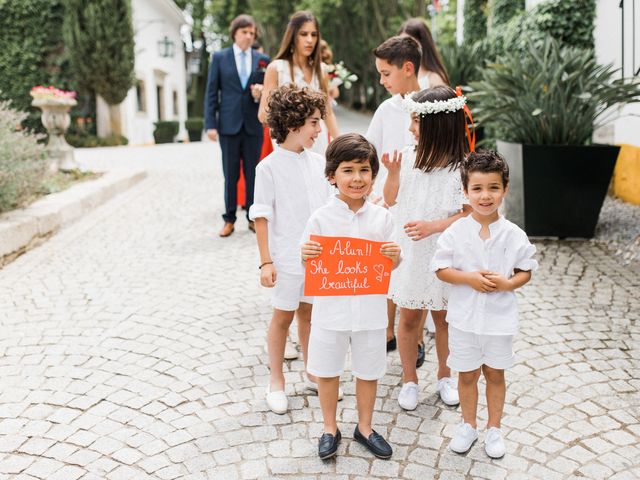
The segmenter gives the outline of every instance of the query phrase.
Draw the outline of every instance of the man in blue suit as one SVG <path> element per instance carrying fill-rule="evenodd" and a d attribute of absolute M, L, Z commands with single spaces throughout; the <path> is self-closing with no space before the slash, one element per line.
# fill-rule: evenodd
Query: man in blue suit
<path fill-rule="evenodd" d="M 250 48 L 256 39 L 256 23 L 250 15 L 240 15 L 231 22 L 230 33 L 234 43 L 232 47 L 221 50 L 213 55 L 208 75 L 207 92 L 205 98 L 205 127 L 208 136 L 212 141 L 220 141 L 225 187 L 224 191 L 225 201 L 224 225 L 219 235 L 226 238 L 233 233 L 237 206 L 237 184 L 240 174 L 241 163 L 245 181 L 247 221 L 249 209 L 253 202 L 254 192 L 255 170 L 262 146 L 263 128 L 257 117 L 261 88 L 255 86 L 263 84 L 264 72 L 270 58 Z M 249 228 L 255 232 L 253 222 L 249 221 Z"/>

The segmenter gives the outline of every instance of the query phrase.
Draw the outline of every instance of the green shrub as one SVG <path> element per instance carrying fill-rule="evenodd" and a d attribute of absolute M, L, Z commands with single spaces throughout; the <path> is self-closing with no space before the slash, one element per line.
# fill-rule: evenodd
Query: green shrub
<path fill-rule="evenodd" d="M 613 107 L 640 101 L 640 83 L 632 80 L 615 78 L 619 73 L 611 65 L 599 66 L 590 50 L 564 46 L 548 36 L 542 44 L 529 40 L 525 53 L 512 50 L 482 71 L 482 80 L 470 84 L 475 108 L 474 113 L 480 124 L 491 127 L 495 137 L 507 141 L 539 145 L 582 145 L 590 143 L 594 129 L 612 120 Z"/>
<path fill-rule="evenodd" d="M 508 22 L 519 13 L 525 10 L 525 0 L 489 0 L 489 21 L 490 29 L 495 29 Z"/>
<path fill-rule="evenodd" d="M 80 132 L 78 133 L 66 134 L 65 137 L 68 143 L 72 146 L 78 148 L 107 147 L 113 146 L 128 145 L 128 139 L 121 135 L 112 134 L 106 137 L 102 138 L 92 134 L 84 132 Z"/>
<path fill-rule="evenodd" d="M 185 122 L 185 126 L 186 130 L 191 131 L 193 131 L 202 132 L 204 128 L 204 119 L 200 117 L 190 117 L 192 118 L 188 118 Z"/>
<path fill-rule="evenodd" d="M 551 0 L 538 5 L 534 11 L 536 20 L 535 22 L 537 29 L 568 46 L 594 50 L 594 38 L 593 34 L 596 10 L 596 0 L 575 0 L 571 1 L 561 0 Z"/>
<path fill-rule="evenodd" d="M 46 131 L 40 122 L 40 110 L 31 107 L 30 89 L 37 85 L 53 85 L 66 90 L 75 90 L 69 71 L 69 65 L 63 54 L 62 28 L 64 13 L 62 0 L 0 0 L 0 100 L 11 100 L 13 108 L 30 113 L 22 123 L 30 129 L 40 132 Z"/>
<path fill-rule="evenodd" d="M 10 108 L 10 102 L 3 100 L 0 104 L 0 212 L 18 208 L 35 195 L 47 174 L 47 164 L 44 146 L 38 142 L 40 136 L 23 129 L 17 129 L 28 115 Z"/>
<path fill-rule="evenodd" d="M 463 7 L 464 25 L 463 29 L 464 35 L 464 42 L 471 44 L 484 38 L 487 33 L 487 0 L 466 0 Z"/>
<path fill-rule="evenodd" d="M 175 121 L 160 121 L 154 123 L 155 128 L 153 133 L 156 144 L 167 143 L 172 143 L 174 139 L 178 133 L 179 129 L 179 122 Z"/>
<path fill-rule="evenodd" d="M 482 64 L 483 55 L 481 51 L 479 43 L 471 44 L 464 43 L 460 45 L 442 45 L 440 48 L 441 57 L 450 79 L 450 84 L 455 87 L 459 85 L 462 86 L 467 85 L 470 81 L 479 79 L 480 73 L 480 68 Z"/>

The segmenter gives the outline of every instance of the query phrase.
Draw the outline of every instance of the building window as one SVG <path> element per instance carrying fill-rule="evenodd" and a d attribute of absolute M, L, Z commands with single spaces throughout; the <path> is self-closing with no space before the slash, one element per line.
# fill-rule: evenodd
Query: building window
<path fill-rule="evenodd" d="M 146 103 L 146 94 L 145 85 L 143 80 L 137 80 L 136 83 L 137 108 L 137 112 L 147 112 Z"/>

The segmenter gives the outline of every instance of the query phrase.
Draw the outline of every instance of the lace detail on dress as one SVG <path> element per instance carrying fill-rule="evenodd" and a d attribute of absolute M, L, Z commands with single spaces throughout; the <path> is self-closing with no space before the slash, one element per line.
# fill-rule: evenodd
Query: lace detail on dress
<path fill-rule="evenodd" d="M 396 204 L 392 210 L 397 231 L 397 238 L 402 250 L 404 258 L 400 265 L 393 272 L 388 296 L 400 307 L 415 309 L 444 310 L 447 306 L 449 285 L 438 280 L 434 272 L 429 272 L 429 266 L 436 249 L 436 244 L 439 233 L 418 241 L 411 240 L 404 231 L 404 225 L 409 222 L 421 220 L 432 221 L 449 217 L 459 212 L 464 201 L 459 170 L 451 171 L 447 168 L 439 169 L 426 173 L 414 168 L 415 158 L 415 148 L 409 147 L 403 151 L 400 176 L 400 185 Z"/>

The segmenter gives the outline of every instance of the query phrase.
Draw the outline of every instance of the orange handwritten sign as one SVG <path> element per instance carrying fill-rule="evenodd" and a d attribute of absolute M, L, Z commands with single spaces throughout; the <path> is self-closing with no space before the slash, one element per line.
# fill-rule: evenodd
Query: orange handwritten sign
<path fill-rule="evenodd" d="M 311 235 L 310 240 L 321 243 L 323 249 L 321 255 L 314 259 L 306 261 L 304 296 L 329 296 L 352 295 L 384 294 L 388 292 L 390 278 L 392 267 L 392 260 L 384 256 L 380 252 L 381 245 L 385 243 L 350 237 L 331 237 Z"/>

